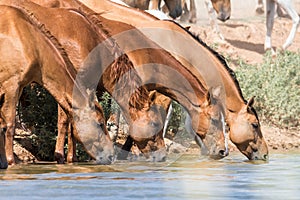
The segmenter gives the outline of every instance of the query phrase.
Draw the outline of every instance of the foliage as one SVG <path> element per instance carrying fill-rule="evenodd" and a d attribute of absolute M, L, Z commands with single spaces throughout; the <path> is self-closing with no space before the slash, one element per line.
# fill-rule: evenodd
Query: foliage
<path fill-rule="evenodd" d="M 45 160 L 54 160 L 54 152 L 56 139 L 57 129 L 57 104 L 53 97 L 42 87 L 36 84 L 33 84 L 23 89 L 23 94 L 21 98 L 20 103 L 18 107 L 18 115 L 21 123 L 23 123 L 28 127 L 35 127 L 32 130 L 33 135 L 30 137 L 32 144 L 35 148 L 37 152 L 33 152 L 37 157 L 38 159 Z"/>
<path fill-rule="evenodd" d="M 238 79 L 244 95 L 248 99 L 252 96 L 256 96 L 256 102 L 255 106 L 259 114 L 262 115 L 263 121 L 269 122 L 282 128 L 300 128 L 300 103 L 299 99 L 300 95 L 300 52 L 296 53 L 285 51 L 277 55 L 274 59 L 269 51 L 265 54 L 264 61 L 261 65 L 251 66 L 241 61 L 236 73 Z"/>
<path fill-rule="evenodd" d="M 118 104 L 115 102 L 107 92 L 104 92 L 102 96 L 101 95 L 100 104 L 102 106 L 104 113 L 105 118 L 108 119 L 111 114 L 112 113 L 116 113 L 116 112 L 119 108 Z"/>

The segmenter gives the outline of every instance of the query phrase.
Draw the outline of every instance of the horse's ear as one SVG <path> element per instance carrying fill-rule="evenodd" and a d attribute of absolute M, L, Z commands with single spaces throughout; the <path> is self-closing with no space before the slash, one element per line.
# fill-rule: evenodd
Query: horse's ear
<path fill-rule="evenodd" d="M 191 27 L 192 26 L 186 26 L 185 29 L 189 31 Z"/>
<path fill-rule="evenodd" d="M 151 91 L 150 90 L 149 96 L 149 100 L 150 98 L 151 103 L 153 103 L 157 95 L 157 91 L 155 90 Z"/>
<path fill-rule="evenodd" d="M 254 100 L 255 96 L 251 97 L 247 104 L 247 107 L 252 107 L 254 103 Z"/>

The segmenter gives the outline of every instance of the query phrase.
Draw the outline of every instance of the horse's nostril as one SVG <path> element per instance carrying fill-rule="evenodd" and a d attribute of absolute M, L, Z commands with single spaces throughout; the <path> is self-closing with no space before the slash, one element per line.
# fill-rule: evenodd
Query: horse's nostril
<path fill-rule="evenodd" d="M 225 157 L 226 155 L 226 151 L 224 150 L 220 150 L 219 153 L 220 156 Z"/>
<path fill-rule="evenodd" d="M 109 157 L 108 155 L 108 159 L 111 163 L 113 161 L 114 157 L 115 156 L 111 155 Z"/>
<path fill-rule="evenodd" d="M 268 160 L 269 158 L 267 154 L 266 153 L 263 157 L 264 160 Z"/>

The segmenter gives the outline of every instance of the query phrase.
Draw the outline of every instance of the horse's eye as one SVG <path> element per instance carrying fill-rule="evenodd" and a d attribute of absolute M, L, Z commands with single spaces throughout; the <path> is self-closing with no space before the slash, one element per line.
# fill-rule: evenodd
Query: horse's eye
<path fill-rule="evenodd" d="M 98 124 L 103 130 L 104 124 L 103 122 L 99 122 Z"/>
<path fill-rule="evenodd" d="M 259 124 L 257 123 L 253 123 L 251 124 L 253 128 L 257 129 L 259 126 Z"/>
<path fill-rule="evenodd" d="M 1 132 L 4 134 L 5 134 L 7 130 L 6 126 L 5 128 L 1 128 Z"/>
<path fill-rule="evenodd" d="M 159 123 L 155 122 L 151 122 L 151 126 L 155 127 L 159 126 Z"/>

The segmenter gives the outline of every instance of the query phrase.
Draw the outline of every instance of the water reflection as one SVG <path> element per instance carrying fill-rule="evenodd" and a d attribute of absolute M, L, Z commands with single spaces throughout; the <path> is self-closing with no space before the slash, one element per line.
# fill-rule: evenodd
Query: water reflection
<path fill-rule="evenodd" d="M 296 154 L 273 154 L 268 163 L 260 162 L 243 162 L 244 157 L 237 153 L 219 161 L 199 159 L 197 155 L 186 155 L 176 158 L 175 162 L 169 160 L 165 163 L 133 162 L 122 161 L 108 166 L 104 166 L 94 165 L 90 163 L 84 163 L 68 165 L 57 165 L 53 163 L 49 163 L 30 165 L 18 165 L 10 167 L 6 170 L 0 171 L 0 198 L 10 197 L 12 199 L 49 199 L 71 199 L 110 199 L 113 197 L 117 199 L 202 199 L 299 199 L 300 191 L 300 187 L 299 183 L 300 177 L 300 157 Z"/>

